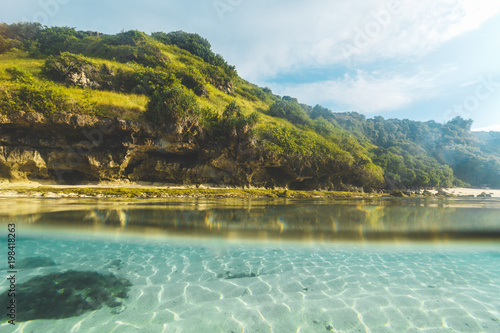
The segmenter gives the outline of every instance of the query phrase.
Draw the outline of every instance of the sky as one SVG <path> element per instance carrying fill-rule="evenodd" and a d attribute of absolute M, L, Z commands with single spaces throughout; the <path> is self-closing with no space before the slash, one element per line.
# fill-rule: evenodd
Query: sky
<path fill-rule="evenodd" d="M 500 130 L 500 0 L 301 0 L 142 0 L 24 0 L 20 1 L 0 0 L 0 22 L 36 21 L 49 26 L 66 26 L 112 34 L 133 29 L 149 33 L 157 31 L 167 32 L 181 30 L 198 33 L 209 40 L 214 51 L 222 55 L 230 64 L 235 65 L 240 76 L 253 83 L 271 88 L 274 94 L 296 97 L 301 102 L 312 106 L 320 104 L 334 111 L 357 111 L 369 117 L 400 118 L 424 121 L 431 120 L 443 123 L 457 116 L 474 120 L 473 130 Z"/>

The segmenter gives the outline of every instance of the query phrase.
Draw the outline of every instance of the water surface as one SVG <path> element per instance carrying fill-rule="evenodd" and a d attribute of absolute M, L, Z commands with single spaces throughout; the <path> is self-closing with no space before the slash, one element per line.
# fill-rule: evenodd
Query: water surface
<path fill-rule="evenodd" d="M 0 326 L 1 332 L 320 332 L 500 332 L 500 272 L 499 221 L 500 205 L 499 199 L 434 199 L 264 200 L 98 200 L 5 198 L 0 200 L 1 245 L 7 246 L 6 225 L 16 223 L 17 259 L 35 258 L 18 271 L 16 284 L 22 285 L 34 278 L 71 271 L 97 273 L 130 281 L 127 297 L 83 311 L 77 315 L 56 319 L 18 321 L 14 329 L 5 323 Z M 8 289 L 8 280 L 0 282 L 0 293 Z M 69 291 L 62 288 L 56 291 L 59 296 Z"/>

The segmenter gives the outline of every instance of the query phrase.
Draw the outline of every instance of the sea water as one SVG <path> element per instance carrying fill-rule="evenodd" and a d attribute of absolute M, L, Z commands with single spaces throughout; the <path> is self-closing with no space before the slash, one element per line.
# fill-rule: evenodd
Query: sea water
<path fill-rule="evenodd" d="M 62 304 L 29 298 L 40 291 L 17 296 L 17 317 L 14 325 L 3 319 L 0 332 L 299 332 L 500 332 L 500 217 L 499 200 L 456 199 L 248 200 L 111 200 L 15 199 L 0 199 L 0 216 L 2 256 L 0 266 L 5 277 L 0 284 L 1 294 L 9 290 L 8 225 L 15 225 L 15 262 L 23 266 L 15 269 L 16 290 L 39 287 L 44 291 L 54 290 L 53 297 L 68 300 L 83 293 L 90 300 L 93 286 L 86 274 L 98 274 L 104 280 L 110 277 L 130 283 L 124 294 L 111 301 L 100 293 L 95 299 L 102 302 L 67 315 Z M 56 277 L 69 272 L 81 277 L 82 290 L 54 287 L 60 281 Z M 29 318 L 43 310 L 44 319 Z M 114 282 L 107 289 L 114 291 Z"/>

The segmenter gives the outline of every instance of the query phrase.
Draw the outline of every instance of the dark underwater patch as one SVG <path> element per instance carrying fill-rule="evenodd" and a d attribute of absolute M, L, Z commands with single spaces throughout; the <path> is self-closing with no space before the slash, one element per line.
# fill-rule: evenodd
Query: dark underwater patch
<path fill-rule="evenodd" d="M 17 285 L 15 293 L 16 305 L 16 321 L 20 322 L 39 319 L 60 319 L 78 316 L 88 311 L 100 309 L 104 304 L 112 308 L 122 306 L 120 299 L 128 298 L 128 294 L 131 284 L 127 279 L 117 277 L 112 274 L 106 275 L 95 272 L 75 271 L 71 270 L 61 273 L 53 273 L 42 276 L 37 276 L 24 283 Z M 0 304 L 8 304 L 10 299 L 7 291 L 0 295 Z"/>
<path fill-rule="evenodd" d="M 16 268 L 21 269 L 28 269 L 33 268 L 44 267 L 55 266 L 56 264 L 53 260 L 48 257 L 45 257 L 40 256 L 36 257 L 29 257 L 20 259 L 16 264 Z"/>

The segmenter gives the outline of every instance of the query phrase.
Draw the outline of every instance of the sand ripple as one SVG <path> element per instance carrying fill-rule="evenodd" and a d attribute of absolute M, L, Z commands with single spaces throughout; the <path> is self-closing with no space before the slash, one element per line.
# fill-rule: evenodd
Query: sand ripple
<path fill-rule="evenodd" d="M 19 243 L 20 250 L 31 255 L 51 257 L 58 265 L 19 271 L 19 284 L 36 275 L 70 269 L 95 271 L 127 277 L 133 284 L 124 308 L 114 313 L 108 307 L 73 318 L 61 320 L 40 320 L 17 324 L 15 332 L 275 332 L 500 332 L 500 253 L 498 249 L 488 250 L 469 247 L 463 249 L 433 248 L 426 246 L 408 249 L 394 247 L 360 248 L 351 247 L 279 248 L 258 246 L 252 247 L 216 246 L 199 244 L 110 242 L 77 240 L 53 240 L 32 238 Z M 5 324 L 0 327 L 0 332 L 13 332 L 12 328 Z M 0 293 L 8 287 L 5 280 L 0 283 Z"/>

